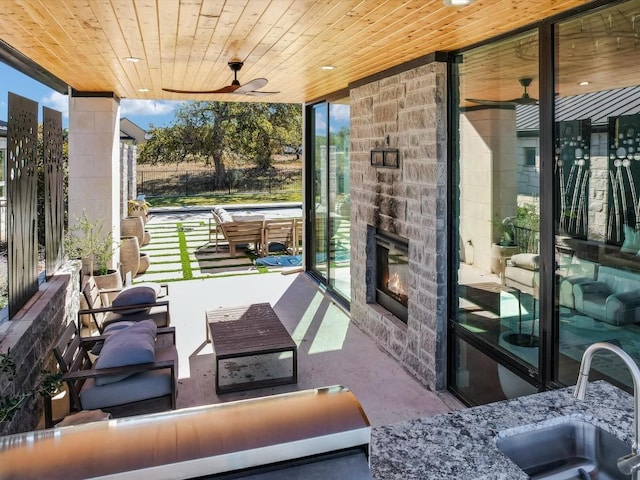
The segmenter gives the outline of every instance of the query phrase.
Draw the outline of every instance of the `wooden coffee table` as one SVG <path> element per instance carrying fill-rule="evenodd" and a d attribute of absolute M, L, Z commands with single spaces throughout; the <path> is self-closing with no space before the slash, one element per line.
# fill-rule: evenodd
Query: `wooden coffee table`
<path fill-rule="evenodd" d="M 216 369 L 216 376 L 215 385 L 216 393 L 224 393 L 297 382 L 297 346 L 269 303 L 260 303 L 246 306 L 219 309 L 206 311 L 206 320 L 215 355 Z M 220 385 L 220 362 L 224 360 L 263 355 L 280 353 L 291 352 L 292 356 L 291 375 L 287 376 L 242 382 L 229 385 Z"/>

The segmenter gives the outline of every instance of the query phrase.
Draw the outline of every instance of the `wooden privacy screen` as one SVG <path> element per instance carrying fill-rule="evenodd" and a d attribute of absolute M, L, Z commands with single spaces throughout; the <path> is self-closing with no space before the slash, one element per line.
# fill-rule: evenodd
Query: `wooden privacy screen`
<path fill-rule="evenodd" d="M 37 103 L 9 92 L 8 99 L 7 162 L 7 225 L 8 259 L 9 317 L 13 317 L 17 312 L 38 290 L 37 269 L 37 210 L 36 206 L 37 194 Z"/>
<path fill-rule="evenodd" d="M 62 113 L 43 106 L 44 196 L 45 238 L 45 254 L 46 274 L 48 278 L 61 266 L 63 259 L 63 252 L 62 245 L 64 218 L 63 173 L 63 160 Z"/>

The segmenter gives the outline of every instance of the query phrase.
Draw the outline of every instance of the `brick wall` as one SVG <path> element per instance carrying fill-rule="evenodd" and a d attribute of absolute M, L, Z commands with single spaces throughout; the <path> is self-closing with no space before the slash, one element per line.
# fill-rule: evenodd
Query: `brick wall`
<path fill-rule="evenodd" d="M 59 335 L 68 322 L 75 321 L 79 305 L 79 262 L 67 262 L 48 282 L 41 285 L 37 294 L 10 320 L 0 325 L 0 352 L 6 353 L 10 348 L 10 354 L 17 367 L 15 377 L 11 382 L 5 373 L 0 373 L 0 396 L 12 396 L 18 393 L 31 392 L 38 381 L 42 369 L 53 372 L 55 368 L 51 352 L 54 344 Z M 43 400 L 39 395 L 26 399 L 10 422 L 0 423 L 0 435 L 31 431 L 37 427 L 43 411 Z"/>
<path fill-rule="evenodd" d="M 396 358 L 428 388 L 439 390 L 446 388 L 446 320 L 447 230 L 446 97 L 446 63 L 434 62 L 351 89 L 351 223 L 351 313 L 353 321 L 372 336 L 378 344 Z M 367 283 L 372 282 L 371 259 L 367 257 L 367 226 L 381 228 L 409 239 L 409 317 L 406 325 L 376 303 L 367 303 Z M 387 135 L 390 146 L 400 149 L 400 169 L 375 168 L 370 165 L 370 149 L 384 146 Z"/>

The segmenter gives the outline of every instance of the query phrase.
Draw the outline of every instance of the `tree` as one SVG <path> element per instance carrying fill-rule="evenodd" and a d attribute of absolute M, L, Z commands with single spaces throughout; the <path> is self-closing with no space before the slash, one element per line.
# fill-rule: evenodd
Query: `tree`
<path fill-rule="evenodd" d="M 216 181 L 219 187 L 226 177 L 226 166 L 233 157 L 239 156 L 253 161 L 261 168 L 268 168 L 271 164 L 271 156 L 282 149 L 283 145 L 297 145 L 301 143 L 302 134 L 301 130 L 302 118 L 301 105 L 294 104 L 243 103 L 198 101 L 184 103 L 176 113 L 176 117 L 172 125 L 166 128 L 153 128 L 150 132 L 150 139 L 140 148 L 139 157 L 140 163 L 177 163 L 190 159 L 203 161 L 206 165 L 213 165 L 216 175 Z"/>
<path fill-rule="evenodd" d="M 237 143 L 235 147 L 237 151 L 247 157 L 254 159 L 257 166 L 263 168 L 270 168 L 272 155 L 282 150 L 285 145 L 291 145 L 296 146 L 301 144 L 302 132 L 302 121 L 301 106 L 296 104 L 255 104 L 248 104 L 247 113 L 239 117 L 235 139 Z"/>
<path fill-rule="evenodd" d="M 182 140 L 181 129 L 178 125 L 165 128 L 157 128 L 152 126 L 149 132 L 149 140 L 139 147 L 138 156 L 138 161 L 143 164 L 172 163 L 179 163 L 185 160 L 188 153 L 185 147 L 186 143 Z"/>

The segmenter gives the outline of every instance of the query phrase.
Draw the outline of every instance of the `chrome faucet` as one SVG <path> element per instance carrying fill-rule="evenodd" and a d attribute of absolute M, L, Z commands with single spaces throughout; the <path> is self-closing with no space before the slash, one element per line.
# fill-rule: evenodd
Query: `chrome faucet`
<path fill-rule="evenodd" d="M 617 464 L 620 471 L 626 475 L 632 475 L 632 480 L 640 480 L 640 456 L 638 453 L 638 446 L 640 439 L 640 426 L 638 421 L 640 409 L 640 370 L 634 360 L 621 348 L 606 342 L 598 342 L 589 346 L 585 351 L 583 355 L 574 393 L 574 398 L 584 401 L 589 373 L 592 359 L 595 353 L 601 350 L 606 350 L 615 354 L 625 363 L 631 374 L 633 380 L 634 394 L 634 414 L 633 418 L 634 436 L 631 453 L 618 459 Z"/>

